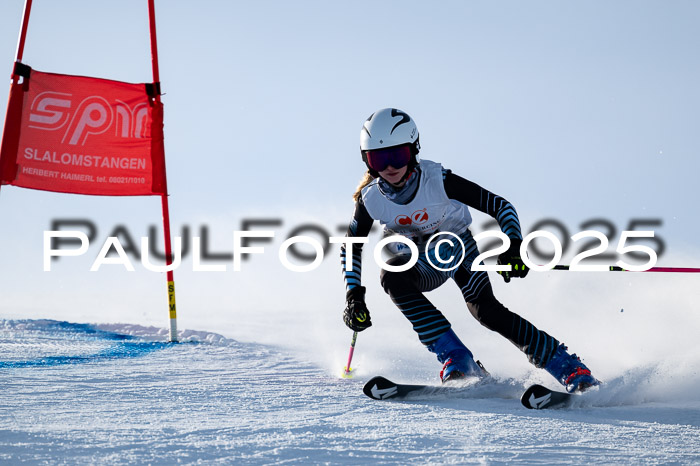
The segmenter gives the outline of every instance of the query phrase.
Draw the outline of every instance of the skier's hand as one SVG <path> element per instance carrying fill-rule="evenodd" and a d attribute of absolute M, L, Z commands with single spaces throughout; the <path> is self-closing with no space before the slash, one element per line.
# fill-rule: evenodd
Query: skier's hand
<path fill-rule="evenodd" d="M 354 331 L 361 332 L 372 325 L 369 312 L 364 301 L 364 299 L 366 288 L 360 286 L 352 289 L 347 292 L 346 300 L 347 304 L 344 313 L 344 321 L 347 326 Z"/>
<path fill-rule="evenodd" d="M 498 257 L 498 265 L 511 265 L 511 271 L 499 271 L 498 273 L 502 275 L 506 283 L 509 283 L 511 277 L 523 278 L 528 274 L 529 269 L 523 262 L 520 252 L 520 247 L 523 240 L 511 238 L 511 244 L 507 251 L 502 254 Z"/>

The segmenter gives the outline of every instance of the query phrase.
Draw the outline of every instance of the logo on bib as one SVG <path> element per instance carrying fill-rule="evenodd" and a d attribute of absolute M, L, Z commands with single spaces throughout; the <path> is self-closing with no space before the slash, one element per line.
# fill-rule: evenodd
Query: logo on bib
<path fill-rule="evenodd" d="M 427 215 L 426 209 L 425 209 L 414 212 L 411 216 L 411 218 L 413 222 L 413 224 L 417 225 L 421 225 L 427 222 L 429 218 L 428 213 Z"/>
<path fill-rule="evenodd" d="M 429 216 L 425 208 L 414 212 L 409 216 L 402 214 L 395 218 L 395 223 L 400 226 L 417 225 L 421 225 L 427 222 L 429 218 Z"/>

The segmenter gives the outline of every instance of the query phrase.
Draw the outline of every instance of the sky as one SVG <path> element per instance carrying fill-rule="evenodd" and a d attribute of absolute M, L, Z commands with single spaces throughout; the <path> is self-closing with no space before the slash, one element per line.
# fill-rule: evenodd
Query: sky
<path fill-rule="evenodd" d="M 359 131 L 366 118 L 379 108 L 396 107 L 412 115 L 419 128 L 423 158 L 435 161 L 513 202 L 526 232 L 549 218 L 564 226 L 569 236 L 588 228 L 603 228 L 612 249 L 633 220 L 652 221 L 657 239 L 666 246 L 658 265 L 700 268 L 696 179 L 699 172 L 700 36 L 697 27 L 700 5 L 693 1 L 493 2 L 459 1 L 433 2 L 209 1 L 156 1 L 160 71 L 165 109 L 165 145 L 173 234 L 209 232 L 211 252 L 231 253 L 234 233 L 246 219 L 274 220 L 275 239 L 234 273 L 228 260 L 226 272 L 193 272 L 190 258 L 175 273 L 180 321 L 190 327 L 265 332 L 268 309 L 280 318 L 339 323 L 345 297 L 336 245 L 315 271 L 295 274 L 282 267 L 276 255 L 280 244 L 294 230 L 309 224 L 337 236 L 353 214 L 352 194 L 365 169 L 359 154 Z M 91 273 L 90 266 L 110 232 L 122 224 L 137 241 L 152 225 L 160 228 L 160 201 L 157 197 L 109 198 L 46 193 L 5 186 L 0 191 L 0 317 L 35 317 L 166 325 L 165 276 L 138 268 L 134 273 L 112 265 Z M 23 62 L 38 70 L 138 82 L 151 81 L 146 1 L 34 0 Z M 51 273 L 42 271 L 42 235 L 56 219 L 85 219 L 97 225 L 97 235 L 85 257 L 55 260 Z M 11 73 L 23 7 L 21 0 L 0 2 L 0 67 Z M 377 270 L 370 265 L 363 272 L 376 308 L 392 308 L 377 283 Z M 476 212 L 473 230 L 478 231 L 490 218 Z M 587 291 L 593 278 L 567 284 Z M 570 259 L 577 248 L 570 244 L 566 251 Z"/>

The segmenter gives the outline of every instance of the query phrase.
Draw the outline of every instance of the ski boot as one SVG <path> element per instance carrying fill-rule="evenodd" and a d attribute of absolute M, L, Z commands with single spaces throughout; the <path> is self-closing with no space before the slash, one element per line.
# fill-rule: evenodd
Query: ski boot
<path fill-rule="evenodd" d="M 426 347 L 432 352 L 436 354 L 439 361 L 444 364 L 440 374 L 441 379 L 443 383 L 448 381 L 460 379 L 468 377 L 484 377 L 488 374 L 479 361 L 474 361 L 472 353 L 469 350 L 459 339 L 451 328 L 439 338 Z"/>
<path fill-rule="evenodd" d="M 600 382 L 591 375 L 591 371 L 587 368 L 575 354 L 571 355 L 567 352 L 567 347 L 563 344 L 560 345 L 544 368 L 548 372 L 558 380 L 566 389 L 570 393 L 583 391 L 593 386 L 597 386 Z"/>

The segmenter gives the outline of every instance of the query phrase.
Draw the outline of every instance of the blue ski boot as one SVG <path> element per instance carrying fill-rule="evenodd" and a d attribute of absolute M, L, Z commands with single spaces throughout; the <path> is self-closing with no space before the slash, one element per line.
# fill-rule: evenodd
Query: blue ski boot
<path fill-rule="evenodd" d="M 563 344 L 560 345 L 544 368 L 548 372 L 558 380 L 566 389 L 570 393 L 583 391 L 593 386 L 597 386 L 600 382 L 591 375 L 591 371 L 587 368 L 575 354 L 571 355 L 567 353 L 567 347 Z"/>
<path fill-rule="evenodd" d="M 484 377 L 488 374 L 479 361 L 474 361 L 472 353 L 469 350 L 459 339 L 451 328 L 439 338 L 426 347 L 432 352 L 436 354 L 439 361 L 444 364 L 440 376 L 443 383 L 451 380 L 455 380 L 468 377 Z"/>

